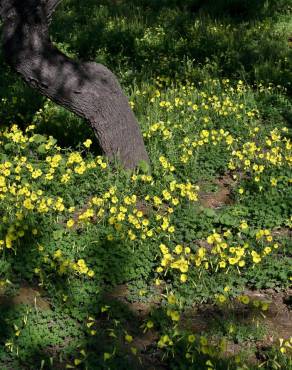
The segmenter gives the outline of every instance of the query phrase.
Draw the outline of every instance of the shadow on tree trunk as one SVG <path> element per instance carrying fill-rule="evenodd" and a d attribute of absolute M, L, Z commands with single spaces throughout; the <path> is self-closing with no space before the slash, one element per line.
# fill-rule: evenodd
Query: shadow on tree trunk
<path fill-rule="evenodd" d="M 110 158 L 120 160 L 123 166 L 130 169 L 135 168 L 141 161 L 150 162 L 145 148 L 139 126 L 126 98 L 114 74 L 103 65 L 92 62 L 79 63 L 69 58 L 55 47 L 50 41 L 48 29 L 52 13 L 59 1 L 30 0 L 24 1 L 2 0 L 0 13 L 4 23 L 3 28 L 3 46 L 5 59 L 24 79 L 28 84 L 53 101 L 88 121 L 96 136 L 103 153 Z"/>

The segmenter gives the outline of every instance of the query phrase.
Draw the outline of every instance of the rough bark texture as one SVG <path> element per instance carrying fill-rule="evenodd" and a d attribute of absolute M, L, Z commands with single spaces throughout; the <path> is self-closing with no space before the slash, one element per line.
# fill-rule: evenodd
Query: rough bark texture
<path fill-rule="evenodd" d="M 111 158 L 118 158 L 126 168 L 134 168 L 141 160 L 149 162 L 148 157 L 137 121 L 121 88 L 114 74 L 104 66 L 93 62 L 79 63 L 69 58 L 57 49 L 50 41 L 48 29 L 52 14 L 60 0 L 0 0 L 0 15 L 3 21 L 3 49 L 6 60 L 24 79 L 27 83 L 55 102 L 67 108 L 81 117 L 85 118 L 91 126 L 105 155 Z"/>

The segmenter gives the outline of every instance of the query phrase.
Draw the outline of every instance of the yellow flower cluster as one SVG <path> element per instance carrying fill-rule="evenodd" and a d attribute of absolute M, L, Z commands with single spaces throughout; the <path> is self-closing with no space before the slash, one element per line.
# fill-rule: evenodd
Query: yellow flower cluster
<path fill-rule="evenodd" d="M 166 123 L 162 122 L 164 121 L 159 121 L 159 122 L 151 124 L 147 132 L 144 133 L 143 136 L 148 139 L 155 135 L 156 136 L 157 134 L 161 136 L 163 140 L 167 140 L 172 138 L 172 132 L 169 126 L 170 126 L 170 121 L 169 121 Z M 174 128 L 178 127 L 175 124 Z"/>
<path fill-rule="evenodd" d="M 241 303 L 245 305 L 252 305 L 252 307 L 261 309 L 263 311 L 267 311 L 269 307 L 270 303 L 265 301 L 254 299 L 251 298 L 247 295 L 239 295 L 238 297 L 237 295 L 237 300 Z"/>
<path fill-rule="evenodd" d="M 171 164 L 165 156 L 160 156 L 159 158 L 159 162 L 160 162 L 162 167 L 166 170 L 169 170 L 171 172 L 175 171 L 175 167 Z"/>
<path fill-rule="evenodd" d="M 14 160 L 5 160 L 0 163 L 0 200 L 5 203 L 7 211 L 11 210 L 15 220 L 3 219 L 3 223 L 8 225 L 5 237 L 0 242 L 0 248 L 6 246 L 9 250 L 19 238 L 23 237 L 28 226 L 22 226 L 22 220 L 30 214 L 64 213 L 69 211 L 65 206 L 63 198 L 59 196 L 50 196 L 46 190 L 48 183 L 53 181 L 60 184 L 60 186 L 67 184 L 73 176 L 81 176 L 87 171 L 97 168 L 103 170 L 107 168 L 107 164 L 100 155 L 95 160 L 85 161 L 79 152 L 74 152 L 62 155 L 59 148 L 55 145 L 56 141 L 51 137 L 47 138 L 38 134 L 32 134 L 36 126 L 30 125 L 24 134 L 15 124 L 10 129 L 6 129 L 0 132 L 0 147 L 3 147 L 5 151 L 13 150 L 11 156 Z M 87 220 L 92 217 L 91 211 L 87 210 L 79 219 Z M 41 156 L 51 151 L 52 155 L 46 155 L 44 160 L 36 160 L 36 152 Z M 74 223 L 73 219 L 68 221 L 68 227 L 72 227 Z M 90 144 L 90 140 L 88 139 L 85 146 Z"/>
<path fill-rule="evenodd" d="M 221 128 L 220 130 L 210 129 L 205 129 L 201 130 L 198 134 L 191 138 L 189 136 L 185 137 L 180 147 L 183 153 L 180 157 L 180 161 L 183 163 L 187 163 L 194 155 L 196 151 L 205 145 L 210 144 L 215 146 L 222 142 L 226 144 L 227 147 L 231 146 L 235 139 L 233 137 L 229 132 Z"/>
<path fill-rule="evenodd" d="M 170 338 L 169 335 L 165 334 L 166 335 L 162 335 L 157 344 L 158 348 L 164 348 L 168 346 L 173 346 L 173 342 Z"/>
<path fill-rule="evenodd" d="M 240 232 L 234 235 L 228 230 L 222 234 L 215 232 L 208 236 L 205 242 L 210 247 L 198 247 L 195 254 L 192 252 L 190 247 L 178 244 L 172 249 L 164 244 L 160 244 L 159 248 L 162 255 L 159 266 L 155 271 L 160 274 L 162 273 L 166 274 L 170 269 L 176 271 L 180 274 L 180 280 L 183 284 L 187 281 L 190 268 L 203 268 L 207 270 L 230 269 L 233 265 L 238 270 L 251 263 L 258 264 L 275 249 L 279 248 L 279 243 L 273 243 L 273 238 L 269 230 L 266 229 L 256 232 L 256 237 L 252 244 L 243 241 Z"/>
<path fill-rule="evenodd" d="M 224 268 L 236 265 L 237 269 L 245 266 L 247 262 L 251 261 L 254 265 L 260 263 L 262 259 L 271 253 L 273 248 L 276 249 L 279 247 L 278 243 L 271 244 L 273 240 L 269 230 L 261 230 L 256 233 L 256 238 L 252 244 L 243 241 L 240 232 L 236 235 L 232 235 L 230 231 L 225 231 L 222 235 L 215 232 L 207 237 L 207 241 L 212 247 L 210 251 L 210 255 L 216 256 L 214 263 L 216 264 L 216 268 Z M 266 235 L 266 239 L 265 243 L 260 242 L 262 235 Z M 242 229 L 242 223 L 239 227 Z"/>
<path fill-rule="evenodd" d="M 291 356 L 292 352 L 292 337 L 291 337 L 287 339 L 286 340 L 282 338 L 279 338 L 279 342 L 280 352 L 283 354 L 287 354 L 288 352 Z"/>
<path fill-rule="evenodd" d="M 80 259 L 76 262 L 64 257 L 62 251 L 59 249 L 54 252 L 52 256 L 48 255 L 49 254 L 44 254 L 42 258 L 44 263 L 49 265 L 52 269 L 56 270 L 58 274 L 63 275 L 67 274 L 71 272 L 75 272 L 80 275 L 85 275 L 91 278 L 94 277 L 95 273 L 92 269 L 89 269 L 84 259 Z M 35 268 L 34 272 L 42 277 L 42 272 L 41 268 Z M 40 253 L 44 252 L 44 247 L 39 245 L 38 250 Z"/>
<path fill-rule="evenodd" d="M 162 272 L 166 273 L 170 269 L 177 270 L 180 274 L 180 282 L 185 283 L 188 277 L 187 274 L 190 266 L 200 266 L 205 260 L 205 252 L 206 252 L 204 248 L 199 248 L 196 254 L 191 253 L 191 249 L 188 247 L 184 247 L 180 244 L 176 245 L 173 251 L 168 247 L 164 244 L 160 244 L 159 248 L 162 254 L 162 258 L 160 262 L 160 266 L 155 270 L 159 273 L 163 273 Z M 206 265 L 207 269 L 209 267 Z"/>
<path fill-rule="evenodd" d="M 25 175 L 25 171 L 29 172 L 32 179 L 38 179 L 42 176 L 42 180 L 53 181 L 51 180 L 56 179 L 56 175 L 61 175 L 61 182 L 64 183 L 68 182 L 73 172 L 74 173 L 81 175 L 88 170 L 95 168 L 98 166 L 102 169 L 106 169 L 107 165 L 103 160 L 101 156 L 98 156 L 95 161 L 93 161 L 86 163 L 79 152 L 73 152 L 68 155 L 61 155 L 60 153 L 46 156 L 43 168 L 35 168 L 33 163 L 29 163 L 27 157 L 23 156 L 16 156 L 14 159 L 15 166 L 12 166 L 12 163 L 6 162 L 1 164 L 1 171 L 6 176 L 14 174 L 17 181 L 21 180 L 20 174 Z M 15 124 L 10 130 L 6 130 L 0 133 L 0 138 L 2 137 L 3 143 L 0 139 L 0 144 L 7 146 L 7 142 L 9 143 L 26 144 L 18 146 L 18 149 L 27 150 L 30 145 L 34 149 L 42 154 L 51 150 L 60 151 L 60 149 L 55 145 L 55 141 L 52 137 L 46 138 L 38 134 L 32 135 L 25 135 Z M 91 139 L 88 139 L 85 146 L 89 147 L 91 143 Z M 4 181 L 1 177 L 1 187 L 4 186 Z M 36 148 L 32 146 L 35 144 Z"/>
<path fill-rule="evenodd" d="M 225 80 L 220 81 L 215 79 L 209 79 L 200 84 L 200 90 L 195 87 L 194 83 L 187 81 L 183 85 L 175 87 L 169 85 L 167 94 L 164 94 L 162 90 L 155 90 L 153 95 L 150 99 L 151 103 L 163 108 L 168 112 L 175 111 L 183 111 L 184 113 L 193 114 L 196 112 L 204 112 L 215 116 L 226 117 L 231 116 L 239 119 L 244 116 L 249 117 L 253 117 L 257 114 L 257 110 L 246 110 L 245 106 L 239 99 L 248 88 L 242 81 L 238 81 L 236 88 L 230 86 L 229 81 Z M 146 136 L 150 133 L 159 130 L 156 123 L 155 126 L 148 132 Z M 160 80 L 156 82 L 159 87 L 163 87 L 164 83 L 161 83 L 161 77 Z M 210 92 L 210 86 L 214 88 Z M 194 102 L 194 96 L 196 96 L 196 100 Z M 166 80 L 162 82 L 169 83 Z"/>
<path fill-rule="evenodd" d="M 259 137 L 261 134 L 259 127 L 255 127 L 250 132 L 251 140 L 240 144 L 235 145 L 232 153 L 232 157 L 229 162 L 228 166 L 230 170 L 243 170 L 252 177 L 253 180 L 257 183 L 261 182 L 262 174 L 270 168 L 290 167 L 292 163 L 292 157 L 291 153 L 292 145 L 290 139 L 282 135 L 279 129 L 273 129 L 264 140 L 264 145 L 259 145 Z M 271 186 L 277 186 L 278 179 L 271 177 L 270 182 Z M 282 131 L 285 133 L 289 130 L 283 127 Z"/>
<path fill-rule="evenodd" d="M 165 232 L 172 234 L 175 232 L 175 228 L 171 223 L 171 218 L 175 207 L 178 207 L 183 199 L 193 202 L 197 201 L 197 195 L 198 187 L 189 182 L 185 183 L 178 183 L 175 181 L 171 181 L 168 187 L 162 190 L 161 194 L 152 196 L 148 195 L 144 198 L 143 202 L 138 199 L 137 195 L 132 193 L 126 194 L 120 194 L 115 186 L 112 186 L 101 195 L 93 197 L 79 214 L 77 219 L 70 218 L 67 222 L 67 227 L 71 228 L 78 223 L 86 223 L 94 221 L 100 222 L 103 220 L 112 228 L 112 232 L 109 231 L 108 240 L 114 240 L 114 235 L 118 235 L 123 239 L 127 238 L 132 241 L 138 239 L 143 240 L 153 237 L 158 233 Z M 149 179 L 153 180 L 151 176 L 145 174 L 147 183 Z M 154 210 L 159 211 L 154 217 Z M 145 175 L 139 175 L 140 178 Z"/>

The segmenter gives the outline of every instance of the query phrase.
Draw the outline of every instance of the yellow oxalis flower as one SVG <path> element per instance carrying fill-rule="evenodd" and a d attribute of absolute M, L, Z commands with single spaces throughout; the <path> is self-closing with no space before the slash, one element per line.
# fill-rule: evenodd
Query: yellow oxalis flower
<path fill-rule="evenodd" d="M 92 144 L 92 140 L 91 139 L 87 139 L 84 143 L 83 141 L 83 145 L 87 148 L 89 148 L 91 145 Z"/>

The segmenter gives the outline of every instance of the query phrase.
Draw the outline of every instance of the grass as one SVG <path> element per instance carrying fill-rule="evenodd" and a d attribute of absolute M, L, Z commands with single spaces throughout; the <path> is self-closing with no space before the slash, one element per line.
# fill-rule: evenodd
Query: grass
<path fill-rule="evenodd" d="M 99 155 L 97 144 L 85 122 L 26 88 L 2 62 L 1 67 L 7 83 L 2 87 L 0 149 L 0 287 L 1 369 L 63 369 L 67 368 L 106 369 L 168 368 L 173 369 L 291 369 L 291 327 L 289 321 L 291 273 L 291 84 L 289 36 L 292 22 L 286 13 L 292 9 L 289 2 L 259 2 L 255 8 L 250 1 L 219 2 L 215 7 L 198 1 L 176 2 L 149 2 L 105 1 L 98 5 L 91 0 L 86 7 L 74 1 L 64 1 L 57 13 L 52 28 L 53 41 L 70 56 L 106 63 L 118 75 L 140 124 L 151 162 L 151 174 L 142 166 L 131 174 Z"/>

